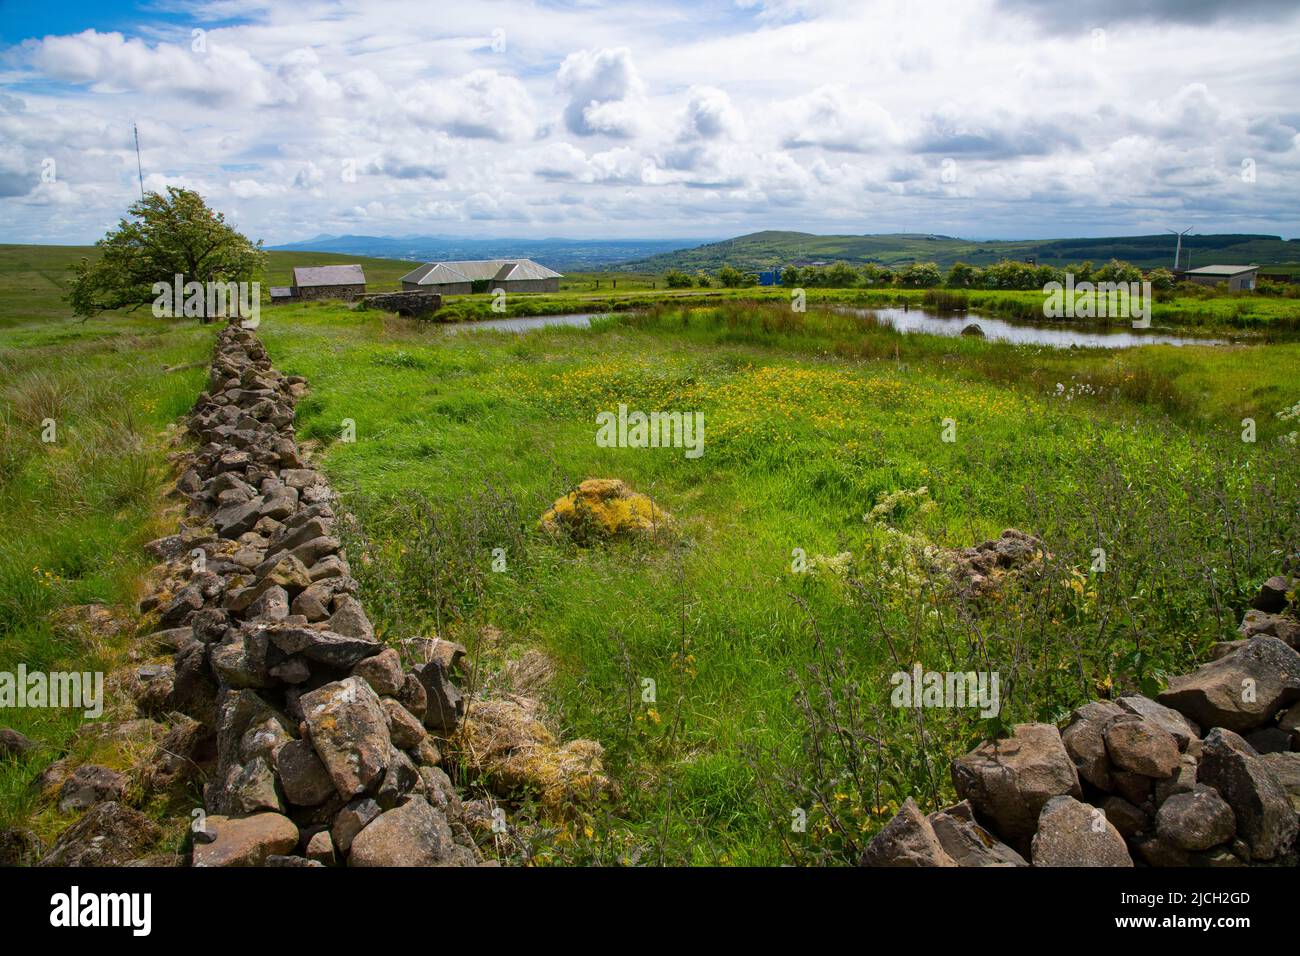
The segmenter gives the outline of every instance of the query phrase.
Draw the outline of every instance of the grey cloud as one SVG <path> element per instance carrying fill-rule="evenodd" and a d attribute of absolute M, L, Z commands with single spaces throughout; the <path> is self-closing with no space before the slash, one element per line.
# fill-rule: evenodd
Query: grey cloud
<path fill-rule="evenodd" d="M 1277 117 L 1270 116 L 1257 119 L 1248 124 L 1247 130 L 1266 152 L 1285 152 L 1296 147 L 1297 128 L 1281 123 Z"/>
<path fill-rule="evenodd" d="M 37 183 L 37 178 L 29 174 L 24 174 L 20 172 L 0 171 L 0 197 L 15 197 L 27 195 Z"/>
<path fill-rule="evenodd" d="M 1136 22 L 1207 24 L 1230 20 L 1294 19 L 1300 9 L 1293 0 L 1234 0 L 1230 3 L 1219 0 L 998 0 L 998 5 L 1003 11 L 1023 14 L 1055 32 L 1070 32 L 1106 26 L 1111 23 Z"/>
<path fill-rule="evenodd" d="M 1079 136 L 1063 123 L 1028 120 L 1003 115 L 993 119 L 960 119 L 933 115 L 924 122 L 922 131 L 910 144 L 917 153 L 975 156 L 992 159 L 1004 159 L 1019 156 L 1043 156 L 1065 148 L 1076 149 L 1080 146 Z"/>

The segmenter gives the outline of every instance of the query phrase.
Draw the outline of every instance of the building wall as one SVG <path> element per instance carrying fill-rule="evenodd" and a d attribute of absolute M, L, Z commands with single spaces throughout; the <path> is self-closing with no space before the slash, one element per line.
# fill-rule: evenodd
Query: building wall
<path fill-rule="evenodd" d="M 499 288 L 504 289 L 507 293 L 516 292 L 559 292 L 559 278 L 546 278 L 548 279 L 490 281 L 486 283 L 488 294 L 492 289 Z M 472 294 L 472 283 L 445 283 L 433 285 L 402 282 L 403 291 L 416 292 L 416 291 L 435 292 L 444 295 Z"/>
<path fill-rule="evenodd" d="M 341 285 L 294 287 L 294 292 L 299 300 L 308 300 L 338 299 L 350 302 L 365 293 L 365 284 L 354 284 L 352 285 Z"/>
<path fill-rule="evenodd" d="M 417 283 L 402 282 L 403 291 L 412 292 L 430 292 L 445 295 L 469 294 L 472 290 L 470 282 L 458 283 L 426 284 L 422 285 Z"/>
<path fill-rule="evenodd" d="M 489 291 L 493 288 L 501 288 L 508 292 L 559 292 L 559 278 L 553 278 L 526 280 L 506 280 L 489 284 Z"/>
<path fill-rule="evenodd" d="M 1256 274 L 1252 272 L 1235 276 L 1228 280 L 1222 277 L 1199 275 L 1189 275 L 1185 277 L 1193 283 L 1212 287 L 1222 282 L 1227 282 L 1229 291 L 1254 290 Z"/>

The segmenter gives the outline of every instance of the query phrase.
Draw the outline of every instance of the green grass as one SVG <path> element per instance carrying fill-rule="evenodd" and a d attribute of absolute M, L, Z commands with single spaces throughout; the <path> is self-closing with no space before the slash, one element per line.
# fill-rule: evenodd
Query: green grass
<path fill-rule="evenodd" d="M 299 411 L 299 434 L 329 446 L 323 463 L 361 523 L 359 572 L 371 612 L 390 636 L 435 632 L 466 642 L 487 668 L 525 647 L 541 647 L 560 664 L 550 703 L 565 733 L 602 740 L 624 798 L 584 836 L 563 844 L 562 860 L 610 860 L 639 848 L 646 862 L 846 861 L 909 792 L 932 804 L 948 798 L 946 761 L 994 728 L 964 713 L 927 713 L 923 744 L 913 720 L 888 708 L 888 674 L 919 659 L 930 669 L 998 669 L 1011 696 L 1000 720 L 1053 719 L 1109 686 L 1154 688 L 1230 633 L 1247 596 L 1296 537 L 1299 467 L 1274 412 L 1295 403 L 1300 346 L 1148 348 L 1119 352 L 1063 351 L 895 334 L 827 314 L 736 304 L 689 312 L 670 306 L 599 323 L 595 329 L 449 335 L 438 327 L 315 307 L 262 329 L 278 367 L 314 385 Z M 909 547 L 972 545 L 1011 525 L 1045 534 L 1054 552 L 1049 573 L 969 620 L 930 591 Z M 535 518 L 579 479 L 615 476 L 654 496 L 680 523 L 672 544 L 580 549 L 537 532 Z M 707 452 L 695 462 L 674 451 L 597 448 L 593 416 L 622 402 L 636 408 L 704 411 Z M 844 707 L 855 701 L 883 748 L 836 748 Z M 845 575 L 790 573 L 793 548 L 813 557 L 851 553 Z M 900 509 L 883 523 L 863 519 L 886 496 L 924 487 L 933 506 Z M 795 805 L 809 809 L 810 833 L 783 851 L 781 822 Z M 1108 549 L 1108 573 L 1088 574 L 1094 546 Z M 485 624 L 504 632 L 505 649 L 479 644 Z M 645 677 L 658 685 L 654 714 L 639 699 Z M 1242 417 L 1258 419 L 1258 442 L 1240 441 Z M 835 759 L 810 765 L 809 740 L 818 740 Z M 356 421 L 356 443 L 335 443 L 343 419 Z M 508 551 L 508 573 L 490 572 L 493 547 Z M 869 785 L 853 784 L 845 768 L 872 765 Z M 957 421 L 958 442 L 941 442 L 942 419 Z M 838 718 L 814 704 L 838 700 Z"/>
<path fill-rule="evenodd" d="M 932 806 L 949 798 L 946 760 L 1006 723 L 1058 717 L 1079 701 L 1117 687 L 1154 688 L 1230 633 L 1249 594 L 1300 536 L 1300 464 L 1277 412 L 1299 401 L 1300 343 L 1057 351 L 976 340 L 905 336 L 818 308 L 819 304 L 924 304 L 924 292 L 810 289 L 808 314 L 791 313 L 781 293 L 620 289 L 511 297 L 510 313 L 621 310 L 592 329 L 552 328 L 525 334 L 465 332 L 323 302 L 265 309 L 260 331 L 280 371 L 307 376 L 313 389 L 299 407 L 299 438 L 320 444 L 322 463 L 359 522 L 348 544 L 370 614 L 388 639 L 434 632 L 465 642 L 487 674 L 526 647 L 546 651 L 558 668 L 545 700 L 559 731 L 601 740 L 622 797 L 551 843 L 548 860 L 742 863 L 846 862 L 907 793 Z M 213 329 L 136 314 L 74 321 L 59 302 L 58 268 L 82 251 L 0 247 L 0 491 L 0 669 L 108 665 L 122 648 L 86 645 L 50 626 L 51 611 L 89 601 L 130 604 L 146 564 L 138 545 L 159 532 L 159 493 L 167 480 L 160 429 L 181 416 L 201 389 Z M 670 540 L 582 548 L 539 532 L 536 518 L 580 479 L 614 476 L 651 495 L 677 519 Z M 1044 535 L 1053 553 L 1043 573 L 1009 587 L 1003 599 L 967 614 L 941 595 L 917 556 L 922 548 L 972 545 L 1012 525 Z M 891 709 L 889 675 L 916 660 L 933 670 L 998 670 L 1004 685 L 1004 712 L 992 723 L 969 713 Z M 597 447 L 594 415 L 621 402 L 643 410 L 703 411 L 705 454 Z M 7 713 L 0 720 L 43 741 L 37 756 L 0 767 L 0 826 L 32 817 L 28 780 L 67 743 L 79 717 L 50 711 Z M 460 297 L 450 313 L 489 318 L 485 297 Z M 45 417 L 59 423 L 59 443 L 38 441 Z M 808 833 L 790 832 L 791 809 L 808 811 Z M 1107 549 L 1107 573 L 1090 573 L 1095 547 Z M 356 422 L 356 443 L 337 442 L 344 418 Z M 1256 419 L 1258 441 L 1241 442 L 1241 420 Z M 507 572 L 491 571 L 493 548 L 506 549 Z M 796 547 L 818 571 L 792 573 Z M 653 707 L 640 699 L 645 678 L 657 685 Z M 956 443 L 941 441 L 944 418 L 956 422 Z M 876 520 L 863 520 L 883 500 L 897 505 Z"/>
<path fill-rule="evenodd" d="M 203 386 L 212 333 L 193 324 L 156 320 L 146 314 L 102 317 L 85 323 L 69 317 L 59 298 L 63 267 L 80 256 L 79 248 L 47 249 L 35 256 L 30 247 L 0 247 L 0 671 L 13 672 L 21 661 L 30 670 L 103 670 L 120 661 L 127 637 L 103 642 L 54 625 L 50 617 L 62 608 L 89 603 L 133 605 L 138 596 L 140 575 L 150 565 L 139 546 L 161 532 L 158 502 L 169 476 L 162 431 L 188 409 Z M 23 822 L 37 809 L 27 784 L 66 747 L 82 720 L 80 711 L 20 709 L 0 713 L 0 724 L 24 732 L 41 745 L 28 759 L 0 761 L 0 826 Z M 48 838 L 62 820 L 47 816 L 27 821 Z M 42 442 L 46 421 L 54 421 L 54 442 Z"/>

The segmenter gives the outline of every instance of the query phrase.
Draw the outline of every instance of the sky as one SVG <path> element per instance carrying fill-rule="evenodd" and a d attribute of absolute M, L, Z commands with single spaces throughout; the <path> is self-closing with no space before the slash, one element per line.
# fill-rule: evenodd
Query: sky
<path fill-rule="evenodd" d="M 87 243 L 111 229 L 141 192 L 132 129 L 138 124 L 144 188 L 193 187 L 243 232 L 273 245 L 323 235 L 632 238 L 720 237 L 773 228 L 832 233 L 918 232 L 977 238 L 1036 238 L 1163 233 L 1168 228 L 1300 236 L 1300 4 L 1292 0 L 711 0 L 614 2 L 409 0 L 156 0 L 132 3 L 0 0 L 0 242 Z"/>

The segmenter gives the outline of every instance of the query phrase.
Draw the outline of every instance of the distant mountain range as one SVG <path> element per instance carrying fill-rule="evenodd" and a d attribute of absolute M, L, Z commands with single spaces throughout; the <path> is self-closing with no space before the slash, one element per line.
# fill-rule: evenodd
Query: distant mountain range
<path fill-rule="evenodd" d="M 958 261 L 982 266 L 1004 259 L 1022 260 L 1032 257 L 1041 264 L 1062 265 L 1089 260 L 1099 264 L 1114 257 L 1145 268 L 1172 267 L 1176 240 L 1172 235 L 1036 240 L 971 240 L 931 234 L 819 235 L 790 231 L 765 231 L 699 245 L 698 240 L 646 239 L 611 240 L 472 238 L 439 235 L 402 237 L 320 236 L 301 242 L 272 247 L 276 250 L 321 252 L 420 262 L 453 259 L 530 258 L 560 272 L 612 271 L 661 273 L 671 269 L 713 272 L 724 265 L 754 271 L 796 265 L 842 261 L 858 265 L 870 262 L 894 267 L 914 262 L 934 262 L 945 269 Z M 1277 236 L 1249 234 L 1186 235 L 1183 240 L 1183 265 L 1240 264 L 1274 265 L 1300 262 L 1300 239 L 1284 240 Z"/>
<path fill-rule="evenodd" d="M 306 241 L 270 247 L 275 250 L 326 252 L 377 258 L 406 259 L 419 262 L 462 259 L 529 258 L 560 272 L 596 271 L 629 260 L 646 258 L 695 245 L 700 240 L 646 239 L 605 240 L 547 239 L 475 239 L 440 235 L 391 238 L 353 235 L 335 236 L 322 235 Z"/>
<path fill-rule="evenodd" d="M 1115 257 L 1142 267 L 1173 267 L 1176 238 L 1172 235 L 1009 241 L 979 241 L 927 234 L 823 235 L 787 231 L 764 231 L 695 247 L 662 252 L 647 258 L 620 263 L 610 268 L 622 271 L 664 272 L 670 269 L 714 271 L 725 264 L 748 271 L 825 262 L 874 263 L 891 266 L 930 261 L 946 268 L 959 261 L 982 266 L 1004 259 L 1022 260 L 1033 256 L 1039 264 L 1062 265 L 1089 260 L 1099 264 Z M 1183 266 L 1192 268 L 1212 264 L 1262 264 L 1300 263 L 1300 240 L 1253 234 L 1186 235 L 1183 240 Z"/>

